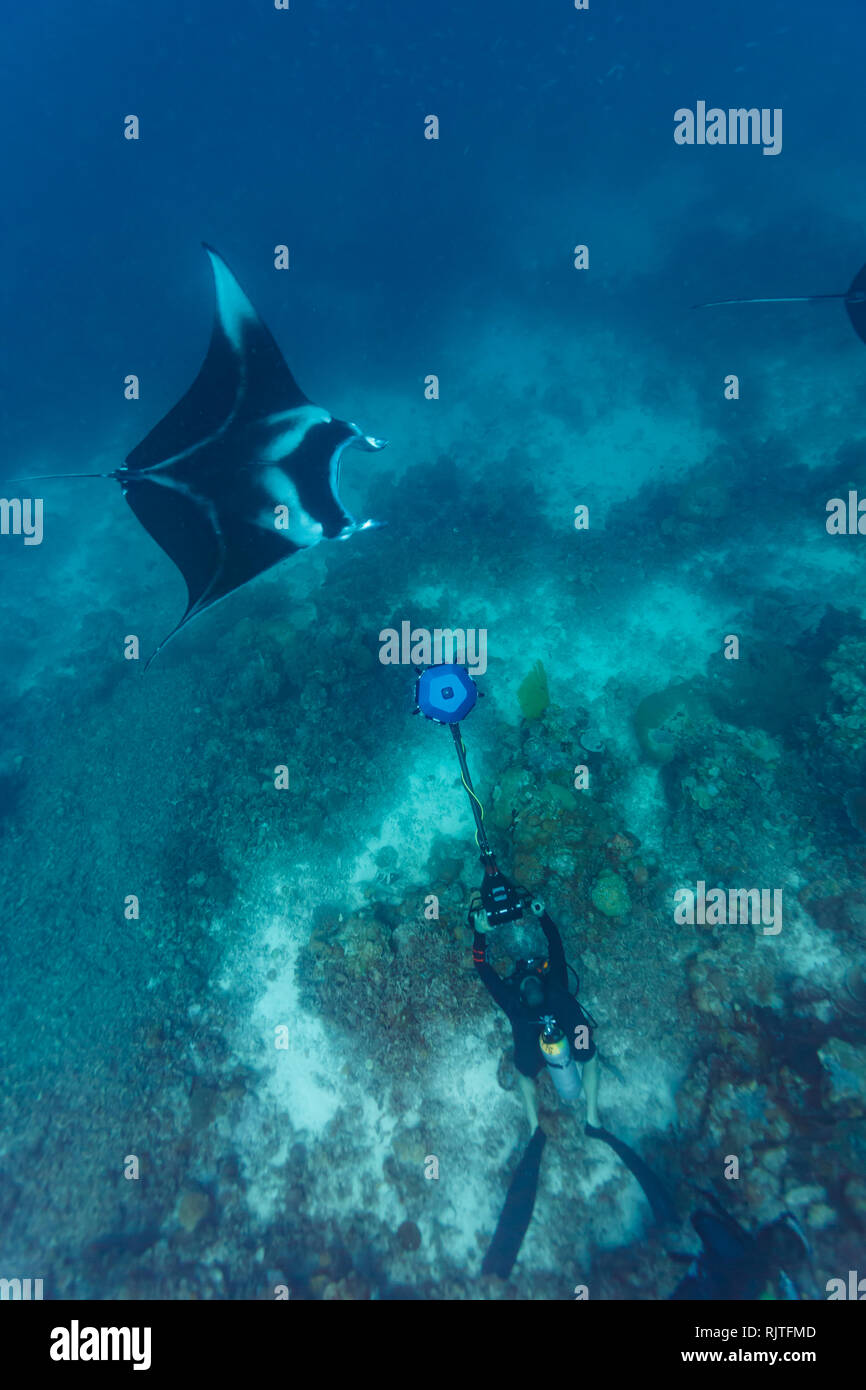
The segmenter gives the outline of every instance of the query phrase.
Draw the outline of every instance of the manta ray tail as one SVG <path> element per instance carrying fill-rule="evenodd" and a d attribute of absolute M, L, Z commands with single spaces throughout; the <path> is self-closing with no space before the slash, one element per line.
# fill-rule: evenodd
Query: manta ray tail
<path fill-rule="evenodd" d="M 146 674 L 157 656 L 185 625 L 188 616 L 184 615 L 184 617 L 158 644 L 148 658 L 144 666 L 142 674 Z"/>
<path fill-rule="evenodd" d="M 115 479 L 119 476 L 116 471 L 105 473 L 82 473 L 39 475 L 33 475 L 25 477 L 16 477 L 4 479 L 1 481 L 15 483 L 54 480 L 101 478 Z"/>
<path fill-rule="evenodd" d="M 815 302 L 827 300 L 844 299 L 848 298 L 848 292 L 843 293 L 810 295 L 808 296 L 757 298 L 738 298 L 700 303 L 692 306 L 693 308 L 716 307 L 727 305 L 752 304 L 799 303 Z"/>
<path fill-rule="evenodd" d="M 841 293 L 817 294 L 806 296 L 782 297 L 737 298 L 705 302 L 692 306 L 693 308 L 716 307 L 730 305 L 757 304 L 806 303 L 843 300 L 850 321 L 858 337 L 866 344 L 866 264 L 857 273 L 847 291 Z"/>
<path fill-rule="evenodd" d="M 176 628 L 163 639 L 150 655 L 147 660 L 143 669 L 142 675 L 148 674 L 147 673 L 155 659 L 159 653 L 170 639 L 180 629 Z"/>

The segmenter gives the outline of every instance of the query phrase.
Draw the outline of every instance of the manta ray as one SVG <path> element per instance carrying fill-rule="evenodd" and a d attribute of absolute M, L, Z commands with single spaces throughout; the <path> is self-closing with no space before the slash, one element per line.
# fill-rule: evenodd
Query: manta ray
<path fill-rule="evenodd" d="M 128 455 L 123 466 L 110 473 L 65 476 L 115 478 L 139 522 L 179 569 L 187 585 L 188 601 L 184 615 L 153 652 L 145 667 L 186 624 L 272 566 L 324 539 L 342 539 L 380 524 L 369 520 L 357 523 L 344 508 L 338 495 L 342 455 L 348 445 L 375 452 L 388 442 L 362 433 L 356 424 L 336 419 L 307 398 L 297 384 L 274 339 L 221 256 L 203 242 L 213 273 L 216 303 L 211 340 L 201 369 L 187 392 Z"/>

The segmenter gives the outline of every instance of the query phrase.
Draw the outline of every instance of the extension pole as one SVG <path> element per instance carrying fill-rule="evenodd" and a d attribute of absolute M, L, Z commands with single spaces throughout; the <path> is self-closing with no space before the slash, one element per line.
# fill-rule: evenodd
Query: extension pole
<path fill-rule="evenodd" d="M 463 781 L 468 793 L 477 829 L 477 840 L 481 853 L 482 862 L 495 866 L 494 856 L 489 844 L 484 826 L 480 805 L 476 796 L 469 771 L 463 742 L 459 724 L 451 724 L 450 727 L 460 765 Z"/>

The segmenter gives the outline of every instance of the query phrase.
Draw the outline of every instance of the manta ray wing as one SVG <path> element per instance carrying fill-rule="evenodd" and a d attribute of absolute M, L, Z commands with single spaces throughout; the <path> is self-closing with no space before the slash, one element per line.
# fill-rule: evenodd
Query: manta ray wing
<path fill-rule="evenodd" d="M 127 467 L 132 470 L 149 468 L 198 445 L 224 427 L 238 412 L 263 414 L 308 405 L 273 338 L 225 262 L 214 249 L 203 243 L 213 274 L 216 298 L 216 308 L 210 343 L 200 371 L 187 392 L 126 458 Z"/>
<path fill-rule="evenodd" d="M 129 481 L 125 488 L 126 498 L 139 521 L 181 571 L 187 587 L 187 606 L 181 619 L 160 643 L 146 664 L 192 619 L 232 592 L 301 548 L 282 532 L 259 525 L 225 505 L 220 508 L 207 499 L 144 475 Z"/>
<path fill-rule="evenodd" d="M 117 476 L 135 516 L 182 573 L 189 593 L 186 611 L 157 651 L 190 620 L 283 559 L 324 539 L 346 537 L 359 528 L 338 497 L 341 452 L 349 445 L 375 450 L 385 442 L 364 436 L 355 425 L 335 419 L 308 400 L 300 390 L 271 335 L 218 253 L 206 246 L 214 276 L 217 309 L 210 344 L 203 365 L 188 392 L 130 454 Z"/>

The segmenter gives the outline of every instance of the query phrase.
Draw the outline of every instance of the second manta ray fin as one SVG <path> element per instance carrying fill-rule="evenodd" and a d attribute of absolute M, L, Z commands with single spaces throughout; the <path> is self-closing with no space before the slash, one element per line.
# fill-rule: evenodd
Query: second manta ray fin
<path fill-rule="evenodd" d="M 707 302 L 692 306 L 696 308 L 749 304 L 806 303 L 833 300 L 843 300 L 855 333 L 866 344 L 866 264 L 858 272 L 847 291 L 840 293 L 787 297 L 751 298 L 738 298 Z"/>
<path fill-rule="evenodd" d="M 180 570 L 187 585 L 188 603 L 180 620 L 149 660 L 188 622 L 268 568 L 323 539 L 344 539 L 377 523 L 357 523 L 343 507 L 338 494 L 341 454 L 350 445 L 377 451 L 386 444 L 311 403 L 298 386 L 275 341 L 220 255 L 205 245 L 214 277 L 216 309 L 210 344 L 201 369 L 187 392 L 129 455 L 115 475 L 137 519 Z"/>

